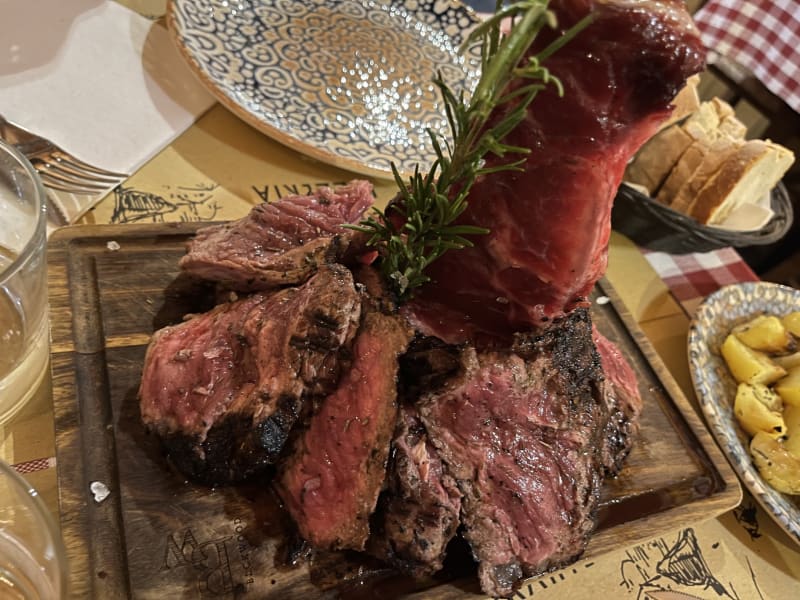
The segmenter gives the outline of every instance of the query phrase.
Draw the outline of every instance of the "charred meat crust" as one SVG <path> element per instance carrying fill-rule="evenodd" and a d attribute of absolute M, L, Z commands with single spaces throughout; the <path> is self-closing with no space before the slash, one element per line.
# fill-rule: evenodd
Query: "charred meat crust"
<path fill-rule="evenodd" d="M 322 188 L 310 196 L 291 196 L 274 202 L 256 205 L 247 216 L 237 221 L 208 227 L 199 230 L 188 246 L 188 252 L 180 261 L 180 267 L 187 273 L 199 278 L 215 281 L 230 289 L 246 292 L 272 289 L 304 282 L 324 264 L 334 262 L 357 255 L 357 249 L 351 248 L 351 241 L 357 246 L 363 243 L 362 236 L 344 228 L 344 224 L 357 222 L 373 201 L 371 184 L 365 181 L 354 181 L 337 189 Z"/>
<path fill-rule="evenodd" d="M 463 370 L 437 393 L 423 394 L 418 403 L 421 419 L 448 472 L 455 480 L 463 496 L 461 512 L 464 534 L 478 562 L 482 588 L 488 593 L 507 596 L 514 588 L 511 584 L 523 576 L 541 572 L 581 555 L 594 523 L 603 471 L 600 453 L 609 411 L 602 393 L 600 361 L 591 338 L 591 323 L 586 310 L 577 311 L 543 334 L 517 339 L 515 347 L 525 358 L 513 351 L 476 352 L 468 346 L 462 350 Z"/>
<path fill-rule="evenodd" d="M 301 416 L 307 399 L 330 392 L 339 380 L 339 370 L 359 323 L 361 302 L 349 270 L 340 265 L 327 265 L 299 288 L 287 288 L 272 294 L 255 294 L 158 332 L 148 348 L 140 391 L 140 403 L 144 424 L 163 437 L 169 458 L 184 474 L 206 484 L 223 484 L 239 481 L 276 461 L 292 427 Z"/>
<path fill-rule="evenodd" d="M 227 413 L 211 428 L 204 439 L 181 432 L 166 433 L 160 436 L 169 461 L 178 471 L 195 481 L 210 486 L 215 486 L 244 480 L 260 472 L 276 462 L 292 427 L 299 417 L 304 405 L 299 399 L 288 396 L 278 400 L 276 411 L 267 418 L 254 423 L 252 414 Z"/>
<path fill-rule="evenodd" d="M 602 460 L 607 475 L 616 475 L 622 467 L 623 462 L 631 448 L 633 440 L 639 428 L 639 418 L 643 405 L 636 376 L 631 366 L 616 346 L 598 331 L 594 329 L 593 336 L 600 358 L 605 379 L 602 391 L 609 410 L 609 417 L 603 438 Z"/>
<path fill-rule="evenodd" d="M 391 437 L 396 422 L 397 408 L 396 390 L 398 357 L 405 351 L 411 335 L 406 323 L 396 315 L 375 311 L 372 300 L 364 300 L 362 321 L 353 345 L 351 365 L 333 392 L 319 402 L 306 430 L 298 436 L 280 466 L 275 486 L 301 535 L 317 548 L 363 550 L 369 536 L 369 519 L 374 510 L 384 481 Z"/>
<path fill-rule="evenodd" d="M 430 442 L 414 406 L 408 405 L 400 409 L 387 476 L 387 488 L 382 495 L 373 519 L 374 529 L 368 548 L 371 554 L 416 577 L 431 575 L 442 569 L 447 545 L 455 535 L 460 524 L 461 493 L 452 477 L 445 471 L 437 452 Z"/>

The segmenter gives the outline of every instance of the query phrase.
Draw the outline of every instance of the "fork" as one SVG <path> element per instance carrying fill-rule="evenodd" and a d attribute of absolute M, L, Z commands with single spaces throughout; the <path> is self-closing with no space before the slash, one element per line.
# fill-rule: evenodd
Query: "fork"
<path fill-rule="evenodd" d="M 39 174 L 45 187 L 75 194 L 92 195 L 102 192 L 114 187 L 127 178 L 127 174 L 114 172 L 99 168 L 77 158 L 46 139 L 10 122 L 0 115 L 0 138 L 14 146 L 28 159 Z"/>

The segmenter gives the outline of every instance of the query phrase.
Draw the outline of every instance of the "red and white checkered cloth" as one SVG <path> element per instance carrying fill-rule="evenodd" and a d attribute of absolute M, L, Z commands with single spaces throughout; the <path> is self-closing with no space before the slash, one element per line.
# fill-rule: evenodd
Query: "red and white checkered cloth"
<path fill-rule="evenodd" d="M 36 459 L 14 464 L 12 468 L 22 475 L 24 475 L 44 470 L 55 467 L 56 463 L 55 457 L 48 457 L 46 458 L 42 458 Z"/>
<path fill-rule="evenodd" d="M 796 111 L 800 113 L 800 0 L 709 0 L 695 15 L 695 21 L 705 45 L 710 49 L 750 70 L 770 91 L 783 100 Z"/>
<path fill-rule="evenodd" d="M 735 283 L 760 280 L 757 276 L 733 248 L 723 248 L 712 252 L 678 255 L 642 250 L 645 257 L 667 286 L 675 298 L 691 316 L 699 301 L 724 286 Z"/>

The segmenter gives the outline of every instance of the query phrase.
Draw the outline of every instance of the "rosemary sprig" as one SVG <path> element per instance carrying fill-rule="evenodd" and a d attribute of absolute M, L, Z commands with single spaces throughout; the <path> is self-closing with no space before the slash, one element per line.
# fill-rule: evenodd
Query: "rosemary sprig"
<path fill-rule="evenodd" d="M 550 83 L 563 96 L 562 84 L 540 63 L 577 34 L 589 22 L 587 17 L 537 55 L 529 57 L 523 64 L 522 58 L 543 26 L 556 27 L 555 14 L 547 8 L 549 0 L 521 0 L 502 8 L 502 0 L 497 0 L 497 9 L 492 17 L 475 28 L 464 43 L 461 50 L 480 39 L 482 68 L 481 76 L 468 103 L 462 91 L 456 96 L 438 73 L 434 81 L 441 94 L 453 140 L 452 145 L 429 128 L 428 132 L 437 158 L 426 174 L 421 173 L 418 167 L 406 183 L 393 163 L 391 168 L 400 193 L 385 212 L 375 208 L 373 213 L 352 228 L 370 234 L 367 244 L 379 249 L 381 273 L 400 301 L 410 298 L 414 289 L 430 280 L 425 273 L 426 268 L 448 250 L 459 249 L 474 245 L 466 236 L 489 233 L 486 228 L 455 224 L 467 206 L 467 195 L 474 181 L 481 175 L 504 170 L 520 170 L 530 149 L 506 144 L 502 140 L 524 119 L 528 105 Z M 518 155 L 515 159 L 490 167 L 485 166 L 484 159 L 488 152 L 503 159 L 508 154 Z M 487 128 L 488 118 L 497 108 L 505 105 L 512 107 L 500 121 Z M 510 19 L 511 27 L 507 35 L 501 34 L 501 22 Z M 525 80 L 509 93 L 508 86 L 514 80 Z"/>

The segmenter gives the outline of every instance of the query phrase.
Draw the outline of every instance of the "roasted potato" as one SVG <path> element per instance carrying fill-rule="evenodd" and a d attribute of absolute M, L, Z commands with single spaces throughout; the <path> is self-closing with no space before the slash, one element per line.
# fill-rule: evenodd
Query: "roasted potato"
<path fill-rule="evenodd" d="M 738 384 L 733 406 L 735 417 L 744 431 L 750 436 L 750 452 L 754 463 L 765 482 L 779 492 L 800 495 L 800 347 L 800 311 L 795 311 L 781 318 L 767 315 L 758 315 L 732 329 L 719 349 L 731 373 Z"/>
<path fill-rule="evenodd" d="M 800 406 L 800 366 L 789 370 L 787 375 L 776 382 L 774 389 L 780 396 L 785 403 L 796 406 Z"/>
<path fill-rule="evenodd" d="M 795 311 L 783 317 L 782 321 L 786 329 L 796 337 L 800 338 L 800 311 Z"/>
<path fill-rule="evenodd" d="M 786 437 L 784 441 L 784 446 L 786 450 L 799 459 L 800 459 L 800 406 L 789 405 L 785 405 L 783 413 L 786 430 Z"/>
<path fill-rule="evenodd" d="M 766 433 L 772 437 L 776 438 L 784 435 L 786 428 L 782 412 L 783 405 L 780 397 L 768 387 L 758 384 L 739 383 L 734 403 L 734 413 L 741 426 L 748 434 L 752 436 L 759 432 Z"/>
<path fill-rule="evenodd" d="M 787 352 L 794 349 L 796 344 L 791 334 L 786 329 L 781 319 L 773 315 L 760 315 L 747 322 L 734 328 L 733 332 L 739 340 L 752 349 L 769 353 Z"/>
<path fill-rule="evenodd" d="M 787 355 L 777 356 L 772 357 L 773 362 L 777 364 L 788 371 L 796 367 L 800 367 L 800 351 Z"/>
<path fill-rule="evenodd" d="M 767 354 L 751 348 L 746 345 L 734 334 L 729 334 L 721 347 L 721 352 L 735 380 L 739 382 L 768 385 L 786 375 L 786 370 L 772 361 Z"/>
<path fill-rule="evenodd" d="M 750 452 L 757 469 L 766 482 L 778 491 L 788 494 L 800 494 L 800 460 L 792 454 L 779 442 L 763 432 L 756 432 L 750 444 Z"/>

